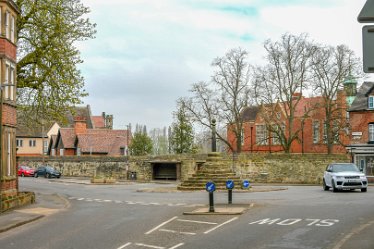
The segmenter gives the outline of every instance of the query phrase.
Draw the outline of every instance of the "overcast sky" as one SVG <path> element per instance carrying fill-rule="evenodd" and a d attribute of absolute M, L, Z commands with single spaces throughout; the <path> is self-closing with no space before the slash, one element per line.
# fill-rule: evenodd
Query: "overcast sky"
<path fill-rule="evenodd" d="M 176 100 L 181 97 L 188 96 L 192 84 L 201 81 L 209 81 L 213 73 L 213 69 L 210 65 L 214 58 L 224 56 L 228 50 L 240 47 L 248 51 L 250 64 L 258 65 L 265 54 L 263 44 L 266 39 L 279 40 L 282 34 L 288 32 L 292 34 L 308 33 L 311 39 L 319 43 L 330 45 L 346 44 L 350 48 L 355 51 L 357 56 L 362 57 L 362 26 L 356 18 L 367 0 L 82 0 L 85 6 L 89 7 L 91 11 L 89 17 L 93 23 L 97 23 L 97 34 L 95 39 L 78 44 L 84 62 L 80 67 L 85 80 L 89 97 L 84 99 L 85 104 L 90 104 L 93 115 L 99 115 L 103 112 L 114 115 L 114 128 L 123 130 L 130 122 L 134 128 L 136 123 L 146 125 L 148 130 L 169 126 L 173 120 L 172 112 L 176 110 Z"/>

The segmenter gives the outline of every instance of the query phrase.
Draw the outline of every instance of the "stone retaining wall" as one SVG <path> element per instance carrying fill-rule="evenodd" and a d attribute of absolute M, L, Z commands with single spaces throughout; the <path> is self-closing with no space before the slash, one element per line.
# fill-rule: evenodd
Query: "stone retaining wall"
<path fill-rule="evenodd" d="M 137 180 L 146 181 L 151 181 L 153 172 L 152 163 L 173 163 L 180 164 L 180 180 L 183 181 L 196 172 L 197 168 L 205 162 L 207 155 L 167 155 L 169 156 L 147 157 L 87 157 L 44 157 L 45 164 L 48 164 L 60 170 L 63 176 L 79 176 L 105 178 L 128 179 L 128 175 L 132 172 L 136 172 L 136 176 Z M 235 162 L 228 154 L 223 157 L 230 160 L 231 166 L 236 173 L 244 179 L 248 179 L 252 182 L 271 183 L 289 183 L 312 184 L 320 184 L 322 180 L 322 174 L 328 163 L 333 162 L 349 162 L 349 155 L 297 155 L 275 154 L 241 154 Z M 42 163 L 42 158 L 32 157 L 18 157 L 18 165 L 27 165 L 35 168 Z"/>

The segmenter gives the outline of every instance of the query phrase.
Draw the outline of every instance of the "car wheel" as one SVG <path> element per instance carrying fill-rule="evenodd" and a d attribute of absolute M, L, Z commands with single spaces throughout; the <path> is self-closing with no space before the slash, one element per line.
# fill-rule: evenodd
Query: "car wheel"
<path fill-rule="evenodd" d="M 361 192 L 367 192 L 367 188 L 361 188 Z"/>
<path fill-rule="evenodd" d="M 338 189 L 336 188 L 334 180 L 332 180 L 331 185 L 332 183 L 333 192 L 338 192 Z"/>
<path fill-rule="evenodd" d="M 323 181 L 323 187 L 324 191 L 327 191 L 331 188 L 327 186 L 324 178 Z"/>

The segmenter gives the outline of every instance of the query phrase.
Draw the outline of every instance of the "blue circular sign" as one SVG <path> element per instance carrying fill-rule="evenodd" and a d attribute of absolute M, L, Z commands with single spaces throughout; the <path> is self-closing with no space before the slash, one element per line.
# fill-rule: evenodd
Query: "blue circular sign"
<path fill-rule="evenodd" d="M 233 189 L 234 187 L 234 181 L 232 180 L 227 180 L 226 183 L 226 188 L 229 189 Z"/>
<path fill-rule="evenodd" d="M 216 189 L 215 183 L 213 182 L 207 182 L 206 185 L 206 191 L 207 191 L 211 193 L 215 191 Z"/>
<path fill-rule="evenodd" d="M 242 185 L 244 189 L 245 188 L 248 188 L 250 186 L 250 182 L 248 180 L 244 180 Z"/>

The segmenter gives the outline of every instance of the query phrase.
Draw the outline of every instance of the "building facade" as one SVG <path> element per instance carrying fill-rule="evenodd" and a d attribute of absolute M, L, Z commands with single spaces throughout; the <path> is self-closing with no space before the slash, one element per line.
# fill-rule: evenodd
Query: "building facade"
<path fill-rule="evenodd" d="M 16 44 L 17 40 L 16 35 L 16 22 L 19 11 L 14 2 L 10 0 L 0 0 L 0 69 L 1 90 L 0 97 L 1 119 L 0 132 L 0 139 L 1 145 L 0 149 L 1 153 L 0 164 L 0 184 L 1 202 L 5 197 L 17 195 L 18 191 L 16 160 L 16 127 L 17 123 L 16 116 L 16 54 L 17 47 Z"/>
<path fill-rule="evenodd" d="M 351 159 L 366 175 L 370 177 L 371 182 L 374 182 L 374 82 L 364 82 L 358 91 L 357 95 L 349 110 L 349 118 L 351 127 L 350 138 L 350 143 L 346 147 L 347 151 L 350 153 Z"/>
<path fill-rule="evenodd" d="M 267 153 L 284 152 L 281 139 L 288 138 L 291 136 L 296 136 L 289 147 L 289 153 L 328 153 L 327 138 L 327 129 L 325 105 L 327 101 L 322 96 L 312 97 L 305 97 L 295 93 L 294 99 L 297 103 L 293 113 L 292 123 L 290 126 L 290 113 L 288 104 L 278 102 L 270 105 L 252 106 L 245 109 L 242 113 L 243 127 L 242 131 L 241 152 L 248 153 L 255 153 L 262 152 Z M 332 103 L 334 111 L 333 113 L 334 117 L 329 125 L 332 127 L 330 135 L 333 141 L 331 145 L 331 153 L 345 154 L 347 151 L 345 147 L 349 142 L 349 121 L 347 115 L 348 108 L 356 93 L 357 81 L 344 81 L 344 89 L 340 90 Z M 234 132 L 230 130 L 229 125 L 227 135 L 229 143 L 236 149 L 236 138 Z"/>

